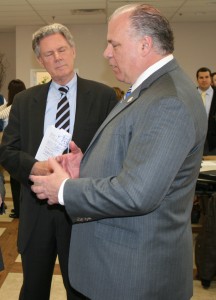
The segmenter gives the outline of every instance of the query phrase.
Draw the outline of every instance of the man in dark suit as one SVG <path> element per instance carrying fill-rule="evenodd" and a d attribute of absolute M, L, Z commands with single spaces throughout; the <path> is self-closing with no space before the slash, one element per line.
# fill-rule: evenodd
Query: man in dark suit
<path fill-rule="evenodd" d="M 216 155 L 216 89 L 211 86 L 212 82 L 211 70 L 208 68 L 204 67 L 197 69 L 196 75 L 198 86 L 198 90 L 203 100 L 203 103 L 205 107 L 208 118 L 208 128 L 207 135 L 204 148 L 204 155 Z"/>
<path fill-rule="evenodd" d="M 80 299 L 79 295 L 75 295 L 69 284 L 68 275 L 68 259 L 71 229 L 71 222 L 64 208 L 58 205 L 51 207 L 45 203 L 41 203 L 31 191 L 30 174 L 46 175 L 49 169 L 46 161 L 36 161 L 35 156 L 47 128 L 55 123 L 57 107 L 61 94 L 58 88 L 66 85 L 69 89 L 67 96 L 70 107 L 70 132 L 79 147 L 85 151 L 97 129 L 117 102 L 114 90 L 100 83 L 80 78 L 74 71 L 74 61 L 76 54 L 73 37 L 67 28 L 60 24 L 53 24 L 39 29 L 33 36 L 33 49 L 41 65 L 48 71 L 52 78 L 51 82 L 30 88 L 20 93 L 15 97 L 9 118 L 9 123 L 5 130 L 0 151 L 1 164 L 13 177 L 21 182 L 20 219 L 18 239 L 18 248 L 22 258 L 24 280 L 19 300 L 49 300 L 51 281 L 56 258 L 58 256 L 64 283 L 67 293 L 67 299 Z"/>

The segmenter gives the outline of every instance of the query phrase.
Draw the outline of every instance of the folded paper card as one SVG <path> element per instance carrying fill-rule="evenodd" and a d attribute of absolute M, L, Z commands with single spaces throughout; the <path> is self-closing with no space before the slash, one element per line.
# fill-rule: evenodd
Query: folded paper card
<path fill-rule="evenodd" d="M 43 138 L 38 150 L 35 158 L 39 161 L 43 161 L 49 159 L 47 158 L 54 157 L 60 155 L 64 152 L 65 149 L 67 149 L 72 137 L 71 134 L 66 131 L 62 129 L 59 129 L 52 125 L 48 127 Z"/>

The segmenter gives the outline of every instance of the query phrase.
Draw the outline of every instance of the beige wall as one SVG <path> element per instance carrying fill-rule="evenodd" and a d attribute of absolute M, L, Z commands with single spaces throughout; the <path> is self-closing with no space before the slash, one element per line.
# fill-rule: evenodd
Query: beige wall
<path fill-rule="evenodd" d="M 184 24 L 171 24 L 175 35 L 175 56 L 182 67 L 196 83 L 196 72 L 198 68 L 202 67 L 206 67 L 210 68 L 212 72 L 216 71 L 216 41 L 214 32 L 216 27 L 216 23 L 188 23 Z"/>
<path fill-rule="evenodd" d="M 16 75 L 16 62 L 15 43 L 15 33 L 1 33 L 0 36 L 0 52 L 4 54 L 5 54 L 6 70 L 6 76 L 5 81 L 0 92 L 1 93 L 3 94 L 6 99 L 7 97 L 7 88 L 9 81 L 15 77 Z"/>
<path fill-rule="evenodd" d="M 195 75 L 196 71 L 199 67 L 206 66 L 213 70 L 211 71 L 216 71 L 216 61 L 215 57 L 216 41 L 214 34 L 216 23 L 190 23 L 184 24 L 176 23 L 172 25 L 175 37 L 175 50 L 174 54 L 183 68 L 190 77 L 196 82 Z M 114 77 L 110 68 L 107 62 L 103 57 L 103 52 L 106 46 L 106 35 L 107 25 L 75 25 L 69 27 L 74 36 L 77 50 L 76 66 L 79 70 L 79 75 L 82 77 L 103 82 L 111 86 L 117 85 L 121 87 L 125 90 L 128 89 L 126 85 L 118 82 Z M 7 84 L 11 79 L 18 78 L 24 81 L 29 88 L 31 82 L 30 77 L 30 73 L 31 69 L 42 68 L 37 62 L 31 48 L 31 40 L 32 34 L 38 27 L 26 27 L 22 26 L 16 28 L 16 33 L 0 33 L 0 40 L 1 46 L 0 51 L 6 54 L 9 64 L 7 72 L 7 78 L 1 91 L 7 91 Z"/>

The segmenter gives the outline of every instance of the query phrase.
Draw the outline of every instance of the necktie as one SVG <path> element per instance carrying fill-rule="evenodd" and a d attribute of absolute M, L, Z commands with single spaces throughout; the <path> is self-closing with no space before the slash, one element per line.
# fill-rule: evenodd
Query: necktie
<path fill-rule="evenodd" d="M 70 111 L 69 102 L 67 98 L 67 93 L 69 89 L 66 85 L 65 87 L 60 87 L 59 90 L 61 93 L 61 97 L 57 107 L 56 119 L 55 126 L 56 128 L 63 129 L 69 132 L 70 124 Z"/>
<path fill-rule="evenodd" d="M 206 103 L 206 92 L 202 92 L 201 95 L 203 101 L 204 107 Z"/>
<path fill-rule="evenodd" d="M 128 89 L 128 90 L 124 96 L 124 100 L 125 99 L 131 94 L 132 86 Z"/>

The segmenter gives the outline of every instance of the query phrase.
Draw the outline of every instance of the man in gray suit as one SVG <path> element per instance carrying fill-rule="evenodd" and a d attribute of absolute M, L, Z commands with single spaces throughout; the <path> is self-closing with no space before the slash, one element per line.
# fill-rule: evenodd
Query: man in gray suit
<path fill-rule="evenodd" d="M 100 127 L 83 156 L 79 148 L 71 144 L 72 154 L 49 160 L 50 167 L 54 172 L 48 176 L 30 176 L 33 183 L 32 189 L 40 199 L 48 199 L 49 204 L 62 203 L 74 223 L 70 249 L 69 272 L 71 285 L 88 298 L 95 300 L 188 300 L 192 297 L 193 287 L 192 238 L 190 218 L 196 182 L 200 167 L 207 127 L 207 120 L 205 111 L 196 87 L 179 66 L 173 56 L 173 33 L 167 20 L 153 6 L 134 4 L 123 7 L 114 12 L 109 21 L 107 38 L 108 44 L 104 53 L 117 79 L 132 85 L 132 93 L 115 107 Z"/>

